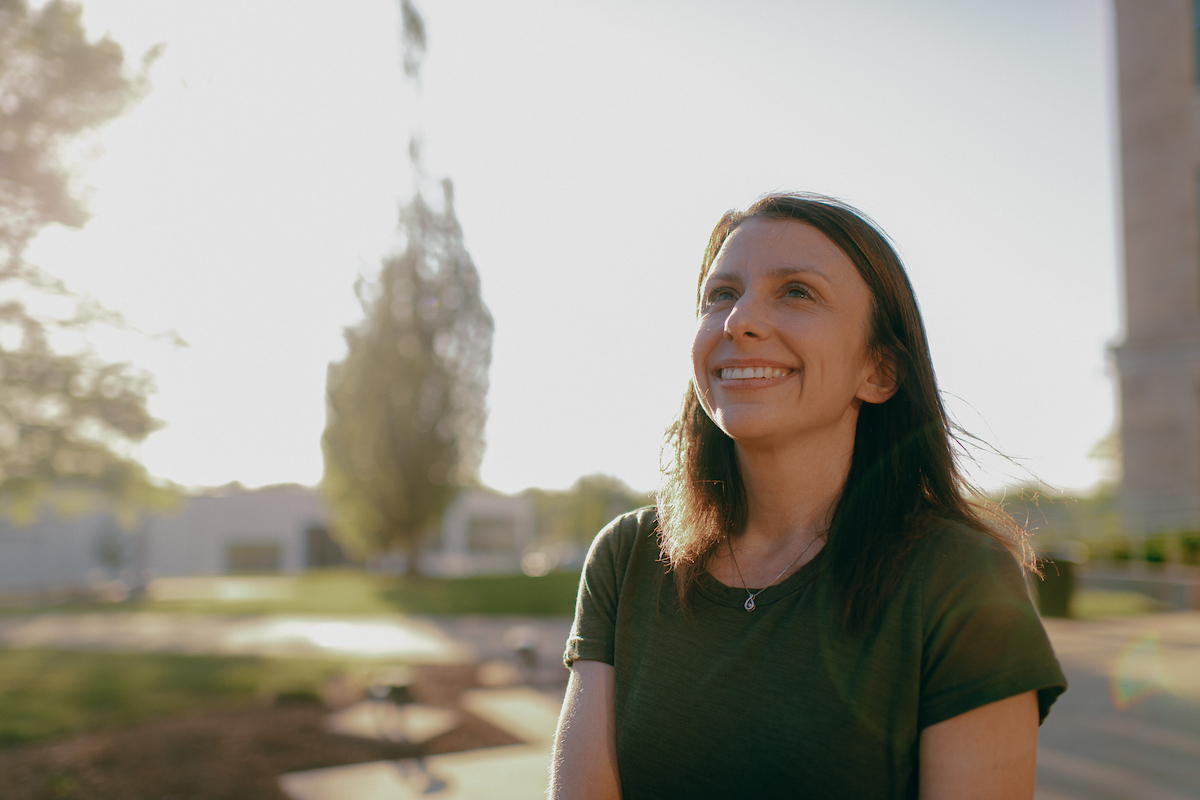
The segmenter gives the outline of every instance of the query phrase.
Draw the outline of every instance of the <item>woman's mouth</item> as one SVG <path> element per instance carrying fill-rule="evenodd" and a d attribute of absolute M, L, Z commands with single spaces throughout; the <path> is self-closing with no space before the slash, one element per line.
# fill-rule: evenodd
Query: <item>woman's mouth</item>
<path fill-rule="evenodd" d="M 771 378 L 783 377 L 793 372 L 792 369 L 769 367 L 740 367 L 738 368 L 723 368 L 718 371 L 719 379 L 724 380 L 737 380 Z"/>

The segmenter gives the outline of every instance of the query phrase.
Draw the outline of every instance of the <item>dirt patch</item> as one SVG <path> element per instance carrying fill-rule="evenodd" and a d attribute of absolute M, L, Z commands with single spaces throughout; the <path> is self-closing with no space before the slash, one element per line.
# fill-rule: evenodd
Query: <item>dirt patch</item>
<path fill-rule="evenodd" d="M 466 750 L 517 743 L 513 736 L 468 713 L 460 727 L 419 746 L 360 739 L 326 733 L 321 725 L 329 709 L 317 702 L 297 702 L 295 697 L 288 703 L 247 708 L 219 709 L 158 720 L 119 730 L 106 730 L 0 752 L 0 782 L 5 800 L 238 800 L 248 797 L 283 800 L 276 778 L 284 772 Z M 418 702 L 454 708 L 461 691 L 474 686 L 473 672 L 459 667 L 423 670 L 415 690 Z"/>

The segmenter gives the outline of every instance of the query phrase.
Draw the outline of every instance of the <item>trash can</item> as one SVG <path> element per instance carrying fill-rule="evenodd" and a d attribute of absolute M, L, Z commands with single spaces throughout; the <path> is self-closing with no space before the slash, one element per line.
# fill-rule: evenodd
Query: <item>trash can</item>
<path fill-rule="evenodd" d="M 1043 617 L 1071 617 L 1071 600 L 1075 592 L 1079 565 L 1087 562 L 1088 548 L 1080 542 L 1066 541 L 1056 544 L 1042 561 L 1043 579 L 1036 582 L 1039 611 Z"/>

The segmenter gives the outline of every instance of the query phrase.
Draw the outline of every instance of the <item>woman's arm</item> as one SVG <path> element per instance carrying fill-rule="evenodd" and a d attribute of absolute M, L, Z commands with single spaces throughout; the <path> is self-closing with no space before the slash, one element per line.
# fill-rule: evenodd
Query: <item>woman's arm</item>
<path fill-rule="evenodd" d="M 985 705 L 926 728 L 921 732 L 919 772 L 921 800 L 1032 800 L 1034 793 L 1039 714 L 1036 692 L 1031 691 Z"/>
<path fill-rule="evenodd" d="M 614 682 L 614 667 L 603 662 L 580 660 L 573 664 L 555 739 L 551 769 L 550 796 L 553 800 L 618 800 L 621 796 L 616 757 Z"/>

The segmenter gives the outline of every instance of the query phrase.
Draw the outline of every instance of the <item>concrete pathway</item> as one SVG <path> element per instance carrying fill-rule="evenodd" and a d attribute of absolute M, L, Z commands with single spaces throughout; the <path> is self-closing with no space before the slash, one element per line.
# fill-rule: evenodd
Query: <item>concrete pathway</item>
<path fill-rule="evenodd" d="M 366 618 L 261 615 L 249 616 L 196 615 L 144 612 L 115 612 L 83 614 L 44 614 L 29 616 L 0 617 L 0 646 L 6 647 L 165 652 L 192 654 L 247 655 L 304 657 L 330 655 L 395 659 L 415 663 L 468 663 L 478 660 L 478 653 L 470 644 L 447 636 L 437 625 L 427 620 L 404 617 Z"/>
<path fill-rule="evenodd" d="M 1178 800 L 1200 798 L 1200 612 L 1184 612 L 1099 621 L 1046 620 L 1047 627 L 1071 689 L 1057 701 L 1040 733 L 1037 800 Z"/>
<path fill-rule="evenodd" d="M 327 731 L 342 735 L 392 742 L 403 742 L 413 744 L 421 744 L 457 728 L 461 723 L 463 716 L 459 711 L 413 703 L 398 705 L 386 700 L 368 699 L 326 716 L 324 726 Z"/>
<path fill-rule="evenodd" d="M 398 761 L 370 763 L 292 773 L 280 776 L 280 788 L 293 800 L 404 800 L 433 797 L 439 800 L 522 799 L 542 797 L 547 789 L 551 746 L 561 699 L 524 687 L 519 688 L 474 690 L 464 694 L 462 707 L 527 742 L 521 745 L 499 747 Z"/>
<path fill-rule="evenodd" d="M 358 765 L 282 781 L 295 800 L 400 798 L 432 795 L 449 798 L 538 796 L 545 788 L 549 733 L 561 699 L 561 654 L 570 620 L 475 617 L 435 618 L 352 618 L 273 616 L 242 617 L 118 612 L 95 614 L 0 617 L 0 646 L 299 656 L 337 654 L 432 663 L 482 663 L 507 680 L 543 682 L 554 691 L 464 697 L 474 713 L 507 718 L 510 731 L 530 744 L 433 757 L 422 764 Z M 1037 800 L 1171 800 L 1200 797 L 1200 612 L 1182 612 L 1098 621 L 1046 620 L 1047 628 L 1071 684 L 1040 732 Z M 529 644 L 534 664 L 529 670 L 513 657 L 513 644 Z"/>
<path fill-rule="evenodd" d="M 416 800 L 420 798 L 436 798 L 440 800 L 527 800 L 544 796 L 548 785 L 550 750 L 527 745 L 514 745 L 460 753 L 432 756 L 421 762 L 414 760 L 367 763 L 284 775 L 279 782 L 284 793 L 293 800 Z"/>
<path fill-rule="evenodd" d="M 1037 800 L 1180 800 L 1200 797 L 1200 612 L 1188 612 L 1099 621 L 1046 620 L 1047 628 L 1072 687 L 1056 704 L 1040 735 Z M 548 741 L 561 697 L 539 697 L 528 689 L 491 694 L 482 690 L 464 697 L 464 706 L 532 743 L 518 747 L 493 749 L 429 758 L 424 765 L 413 762 L 381 763 L 293 774 L 280 780 L 292 800 L 400 800 L 419 797 L 470 798 L 537 797 L 544 790 L 548 765 Z M 480 620 L 463 622 L 457 630 L 480 633 L 480 653 L 498 654 L 495 636 L 514 620 L 492 624 Z M 557 637 L 560 631 L 547 625 L 544 635 Z"/>
<path fill-rule="evenodd" d="M 572 617 L 551 617 L 539 618 L 504 616 L 463 615 L 451 617 L 428 617 L 422 619 L 435 626 L 444 635 L 452 640 L 469 645 L 482 665 L 479 676 L 482 684 L 503 685 L 517 683 L 534 684 L 546 687 L 566 683 L 569 673 L 561 661 L 572 623 Z M 528 661 L 514 656 L 518 647 L 528 648 Z"/>

